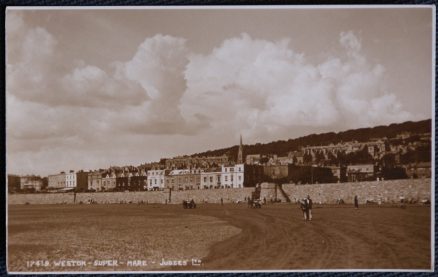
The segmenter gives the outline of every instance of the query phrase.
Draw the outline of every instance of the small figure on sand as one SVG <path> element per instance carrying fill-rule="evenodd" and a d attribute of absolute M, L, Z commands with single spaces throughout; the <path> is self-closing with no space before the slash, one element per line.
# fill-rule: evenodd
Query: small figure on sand
<path fill-rule="evenodd" d="M 301 199 L 300 202 L 300 207 L 303 213 L 304 222 L 305 221 L 309 220 L 308 219 L 308 207 L 306 199 Z"/>
<path fill-rule="evenodd" d="M 358 207 L 358 199 L 357 195 L 355 195 L 354 200 L 354 205 L 355 209 L 358 209 L 359 205 Z"/>
<path fill-rule="evenodd" d="M 310 222 L 312 219 L 312 210 L 313 202 L 309 195 L 308 194 L 306 199 L 307 205 L 307 209 L 306 216 L 307 214 L 307 218 Z"/>

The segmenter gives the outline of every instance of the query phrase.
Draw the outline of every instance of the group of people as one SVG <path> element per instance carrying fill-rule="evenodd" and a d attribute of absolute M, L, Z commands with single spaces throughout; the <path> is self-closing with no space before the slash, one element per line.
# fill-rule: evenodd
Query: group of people
<path fill-rule="evenodd" d="M 312 219 L 312 210 L 313 202 L 309 195 L 307 195 L 307 198 L 300 199 L 298 202 L 299 202 L 300 209 L 302 210 L 303 214 L 304 221 L 311 221 Z M 356 194 L 354 197 L 354 205 L 355 209 L 358 209 L 359 208 L 359 204 L 358 197 Z"/>
<path fill-rule="evenodd" d="M 194 200 L 192 199 L 190 200 L 183 200 L 183 208 L 186 209 L 192 209 L 196 208 L 196 204 Z"/>
<path fill-rule="evenodd" d="M 311 221 L 312 219 L 312 210 L 313 202 L 309 195 L 308 194 L 307 198 L 302 199 L 298 202 L 300 202 L 300 207 L 303 213 L 304 221 Z"/>

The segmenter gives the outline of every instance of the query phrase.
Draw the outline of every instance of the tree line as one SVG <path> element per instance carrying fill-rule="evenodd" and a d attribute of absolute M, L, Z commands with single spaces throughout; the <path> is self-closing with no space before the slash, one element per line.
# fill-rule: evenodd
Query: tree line
<path fill-rule="evenodd" d="M 402 123 L 397 123 L 367 128 L 354 129 L 336 133 L 335 132 L 331 132 L 319 134 L 313 134 L 293 139 L 285 140 L 280 140 L 268 143 L 259 143 L 251 145 L 245 145 L 244 150 L 244 155 L 257 154 L 267 155 L 271 154 L 275 154 L 279 156 L 287 156 L 288 152 L 300 150 L 301 147 L 310 146 L 314 146 L 334 144 L 350 141 L 366 142 L 371 140 L 373 138 L 381 138 L 385 137 L 389 139 L 393 139 L 397 137 L 397 135 L 404 132 L 408 132 L 412 134 L 419 134 L 431 132 L 431 119 L 419 121 L 414 122 L 410 121 Z M 228 155 L 231 160 L 237 160 L 238 145 L 230 147 L 215 150 L 211 150 L 191 155 L 192 156 L 213 156 Z"/>

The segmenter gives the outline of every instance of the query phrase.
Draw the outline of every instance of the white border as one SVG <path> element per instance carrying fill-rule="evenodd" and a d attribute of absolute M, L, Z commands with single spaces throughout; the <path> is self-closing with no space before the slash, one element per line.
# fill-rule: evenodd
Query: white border
<path fill-rule="evenodd" d="M 183 274 L 194 273 L 272 273 L 309 272 L 419 272 L 434 272 L 431 270 L 419 270 L 415 269 L 411 270 L 389 269 L 379 270 L 375 269 L 371 270 L 365 269 L 358 269 L 354 270 L 344 269 L 328 269 L 326 270 L 246 270 L 234 270 L 222 271 L 218 270 L 194 271 L 137 271 L 114 271 L 116 272 L 108 271 L 81 271 L 67 272 L 69 271 L 51 272 L 8 272 L 8 274 L 23 275 L 39 275 L 62 274 L 136 274 L 153 273 L 157 274 L 164 273 L 178 274 L 179 273 Z"/>
<path fill-rule="evenodd" d="M 435 90 L 436 86 L 435 82 L 436 36 L 436 6 L 432 4 L 408 5 L 390 5 L 386 4 L 384 5 L 278 5 L 263 5 L 257 6 L 241 5 L 219 6 L 221 5 L 203 6 L 196 5 L 192 6 L 87 6 L 81 7 L 77 6 L 67 7 L 56 6 L 52 7 L 30 6 L 20 6 L 6 7 L 5 14 L 5 18 L 8 10 L 169 10 L 243 10 L 266 10 L 289 9 L 293 10 L 298 9 L 349 9 L 353 10 L 362 9 L 395 9 L 420 8 L 432 10 L 432 106 L 432 111 L 431 142 L 432 146 L 431 165 L 431 260 L 431 269 L 345 269 L 291 270 L 211 270 L 186 271 L 184 270 L 166 271 L 70 271 L 61 271 L 37 272 L 29 271 L 24 272 L 8 271 L 8 244 L 6 243 L 6 274 L 26 275 L 30 274 L 34 275 L 77 274 L 120 274 L 169 273 L 175 274 L 182 273 L 259 273 L 270 272 L 274 273 L 279 272 L 434 272 L 435 264 L 435 177 Z M 6 242 L 8 241 L 8 188 L 7 175 L 5 173 L 6 217 Z M 7 22 L 5 19 L 5 37 L 6 39 Z M 5 98 L 5 115 L 7 107 L 7 98 Z M 7 140 L 5 141 L 6 149 L 6 160 L 7 158 Z M 5 71 L 5 82 L 7 76 Z M 7 162 L 5 168 L 7 173 Z M 5 49 L 8 47 L 5 42 Z M 6 66 L 7 64 L 7 54 L 6 56 Z"/>

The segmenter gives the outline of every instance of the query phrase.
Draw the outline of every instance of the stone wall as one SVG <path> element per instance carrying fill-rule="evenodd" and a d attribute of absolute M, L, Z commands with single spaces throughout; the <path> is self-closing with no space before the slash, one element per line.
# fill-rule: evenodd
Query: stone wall
<path fill-rule="evenodd" d="M 347 203 L 352 203 L 355 194 L 357 195 L 360 203 L 365 203 L 367 199 L 376 201 L 380 198 L 384 202 L 399 202 L 400 198 L 420 200 L 431 197 L 431 179 L 408 179 L 404 180 L 381 181 L 346 183 L 322 184 L 304 185 L 284 184 L 283 189 L 292 201 L 308 196 L 309 194 L 315 203 L 336 203 L 337 199 L 341 198 Z M 76 193 L 76 203 L 82 202 L 86 203 L 90 200 L 100 203 L 118 203 L 122 202 L 129 203 L 137 203 L 141 201 L 151 203 L 165 203 L 169 198 L 169 192 L 159 191 L 151 191 L 147 192 L 112 192 Z M 170 203 L 179 204 L 186 199 L 193 199 L 198 203 L 208 202 L 209 203 L 219 203 L 221 198 L 226 203 L 235 202 L 239 200 L 243 202 L 245 197 L 250 197 L 255 188 L 243 188 L 239 189 L 216 189 L 200 190 L 172 191 Z M 36 194 L 8 194 L 8 204 L 49 204 L 74 203 L 74 193 L 38 193 Z M 261 197 L 269 200 L 275 197 L 275 184 L 262 184 Z M 276 196 L 284 202 L 284 198 L 278 189 Z"/>
<path fill-rule="evenodd" d="M 406 200 L 412 199 L 418 201 L 426 198 L 431 200 L 431 179 L 406 179 L 402 180 L 377 181 L 367 182 L 338 183 L 328 184 L 299 185 L 289 184 L 284 184 L 283 189 L 288 195 L 292 202 L 310 195 L 315 203 L 336 203 L 337 199 L 343 199 L 345 203 L 353 203 L 354 195 L 358 196 L 359 203 L 365 203 L 367 200 L 376 201 L 380 200 L 385 203 L 400 202 L 401 196 Z M 280 196 L 280 192 L 276 193 Z"/>
<path fill-rule="evenodd" d="M 74 193 L 47 193 L 25 194 L 8 194 L 8 204 L 60 204 L 64 203 L 68 204 L 75 203 L 87 203 L 91 200 L 98 203 L 130 203 L 138 203 L 142 201 L 145 203 L 166 203 L 166 200 L 169 200 L 169 192 L 161 191 L 149 191 L 145 192 L 106 192 L 84 193 L 77 193 L 75 198 Z M 254 188 L 243 188 L 239 189 L 219 189 L 199 190 L 171 191 L 171 204 L 181 204 L 183 200 L 192 199 L 198 203 L 208 202 L 209 203 L 220 203 L 221 197 L 225 203 L 235 202 L 239 200 L 243 201 L 245 197 L 249 197 Z"/>

